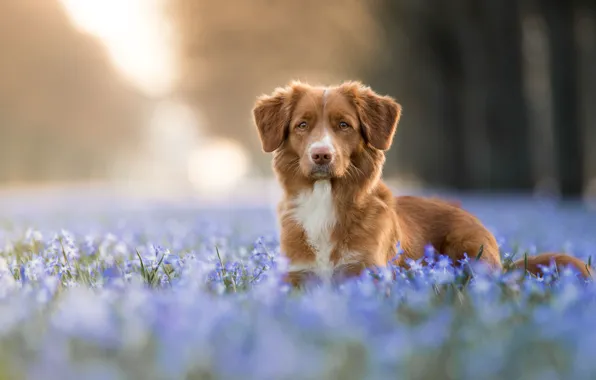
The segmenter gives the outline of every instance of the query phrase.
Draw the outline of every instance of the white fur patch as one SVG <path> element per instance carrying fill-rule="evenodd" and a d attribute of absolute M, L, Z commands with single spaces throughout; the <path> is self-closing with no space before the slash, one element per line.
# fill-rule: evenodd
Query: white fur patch
<path fill-rule="evenodd" d="M 327 130 L 326 129 L 321 139 L 317 141 L 313 142 L 308 146 L 308 150 L 309 154 L 311 153 L 313 149 L 320 148 L 326 148 L 331 152 L 329 153 L 333 153 L 335 152 L 335 148 L 334 148 L 331 136 Z"/>
<path fill-rule="evenodd" d="M 329 180 L 321 180 L 315 182 L 312 191 L 306 191 L 301 194 L 294 200 L 293 219 L 302 226 L 306 234 L 309 245 L 311 246 L 316 256 L 312 270 L 323 279 L 330 279 L 333 273 L 333 266 L 329 259 L 334 246 L 331 240 L 331 235 L 336 222 L 336 213 L 333 198 L 331 184 Z"/>
<path fill-rule="evenodd" d="M 295 264 L 290 264 L 288 268 L 289 273 L 290 272 L 299 272 L 306 271 L 311 272 L 316 272 L 316 268 L 317 268 L 315 263 L 297 263 Z"/>
<path fill-rule="evenodd" d="M 346 252 L 342 252 L 340 259 L 337 265 L 344 265 L 359 264 L 363 262 L 363 255 L 359 252 L 352 251 L 348 251 Z"/>

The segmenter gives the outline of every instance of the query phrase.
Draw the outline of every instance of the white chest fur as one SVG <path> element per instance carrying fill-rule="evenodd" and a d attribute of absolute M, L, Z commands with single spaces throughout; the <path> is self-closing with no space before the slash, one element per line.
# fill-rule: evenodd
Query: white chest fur
<path fill-rule="evenodd" d="M 333 200 L 332 189 L 331 184 L 329 180 L 321 180 L 314 183 L 313 189 L 305 192 L 296 197 L 294 201 L 294 207 L 292 211 L 292 216 L 295 221 L 301 225 L 305 232 L 309 244 L 313 250 L 316 256 L 315 262 L 307 266 L 312 268 L 318 275 L 324 278 L 330 278 L 333 272 L 333 267 L 330 261 L 331 253 L 334 247 L 331 237 L 333 229 L 336 223 L 336 212 Z"/>

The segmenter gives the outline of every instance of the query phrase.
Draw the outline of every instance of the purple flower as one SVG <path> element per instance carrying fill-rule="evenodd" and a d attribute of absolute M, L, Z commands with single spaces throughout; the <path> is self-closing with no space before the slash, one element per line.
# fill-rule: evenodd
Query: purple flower
<path fill-rule="evenodd" d="M 150 203 L 134 206 L 128 202 L 85 200 L 73 194 L 62 209 L 74 212 L 70 219 L 45 216 L 38 208 L 28 207 L 30 220 L 0 232 L 0 336 L 12 343 L 2 352 L 7 362 L 16 368 L 15 372 L 38 378 L 52 373 L 61 378 L 137 378 L 234 377 L 246 379 L 289 378 L 336 378 L 444 377 L 446 372 L 453 378 L 509 378 L 551 376 L 566 378 L 586 378 L 596 371 L 590 342 L 595 338 L 596 284 L 579 279 L 574 269 L 546 266 L 538 279 L 517 270 L 502 274 L 475 260 L 476 252 L 457 262 L 427 246 L 423 258 L 408 261 L 411 269 L 396 267 L 395 263 L 338 284 L 315 283 L 297 292 L 282 282 L 288 263 L 281 253 L 274 215 L 261 208 L 207 208 L 185 202 L 163 206 Z M 571 242 L 579 258 L 596 254 L 596 237 L 590 231 L 596 217 L 590 213 L 493 198 L 488 201 L 465 201 L 495 233 L 505 259 L 515 254 L 557 250 Z M 98 214 L 83 210 L 82 205 L 95 205 Z M 448 352 L 449 360 L 436 361 Z M 397 243 L 398 256 L 404 252 Z"/>

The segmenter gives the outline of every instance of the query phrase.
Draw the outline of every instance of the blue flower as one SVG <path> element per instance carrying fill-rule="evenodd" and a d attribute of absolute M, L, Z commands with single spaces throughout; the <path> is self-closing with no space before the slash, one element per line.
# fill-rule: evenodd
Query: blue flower
<path fill-rule="evenodd" d="M 282 255 L 273 215 L 261 208 L 226 210 L 184 204 L 163 206 L 149 203 L 135 210 L 113 203 L 99 207 L 103 216 L 85 213 L 57 220 L 29 206 L 30 220 L 9 230 L 0 226 L 0 336 L 11 342 L 3 352 L 5 361 L 32 378 L 51 373 L 64 378 L 136 378 L 235 377 L 247 379 L 347 377 L 368 378 L 417 377 L 490 378 L 546 377 L 585 378 L 596 371 L 591 344 L 595 330 L 596 284 L 579 278 L 575 270 L 548 265 L 537 279 L 519 270 L 502 273 L 476 261 L 474 253 L 457 262 L 427 246 L 423 258 L 406 262 L 412 269 L 399 268 L 392 260 L 389 265 L 335 285 L 316 283 L 298 292 L 282 282 L 289 261 Z M 578 257 L 587 258 L 596 253 L 596 237 L 590 232 L 596 216 L 583 212 L 495 199 L 467 202 L 495 233 L 505 259 L 571 245 Z M 554 352 L 557 360 L 541 360 Z M 80 208 L 69 199 L 71 212 Z M 404 253 L 398 242 L 396 258 Z M 436 361 L 446 353 L 450 360 Z"/>

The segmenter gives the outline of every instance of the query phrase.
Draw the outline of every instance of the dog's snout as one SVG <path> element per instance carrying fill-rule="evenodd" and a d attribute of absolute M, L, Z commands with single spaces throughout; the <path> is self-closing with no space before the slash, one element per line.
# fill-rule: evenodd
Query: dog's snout
<path fill-rule="evenodd" d="M 311 151 L 311 158 L 314 163 L 318 165 L 323 165 L 328 164 L 331 162 L 332 158 L 332 154 L 331 150 L 326 147 L 319 147 L 321 148 L 316 148 Z"/>

